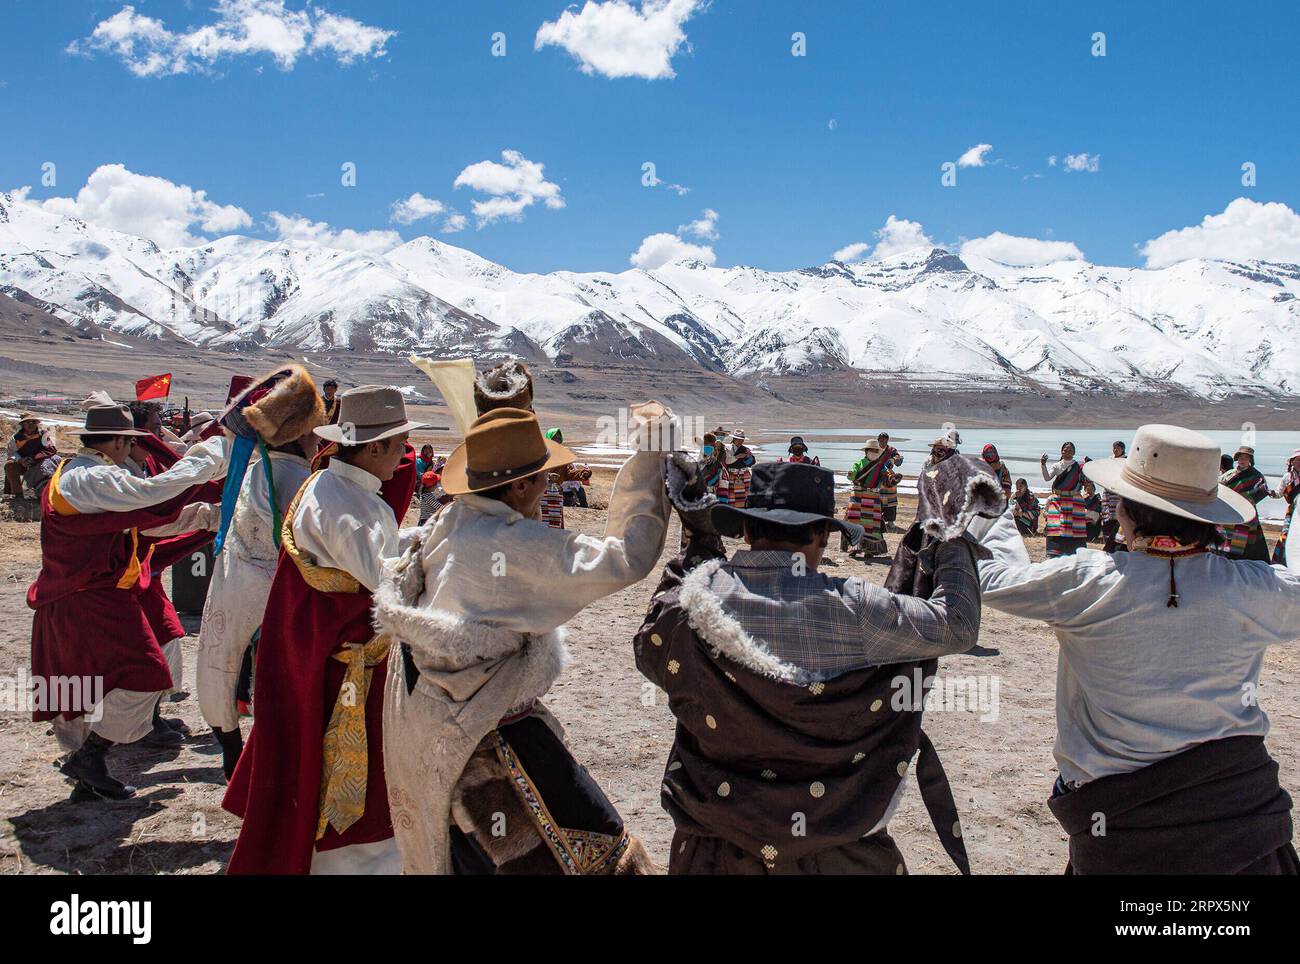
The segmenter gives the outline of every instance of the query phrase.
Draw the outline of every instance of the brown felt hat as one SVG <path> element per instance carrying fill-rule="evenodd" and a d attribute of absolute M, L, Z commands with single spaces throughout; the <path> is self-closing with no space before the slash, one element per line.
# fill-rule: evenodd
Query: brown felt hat
<path fill-rule="evenodd" d="M 314 428 L 315 434 L 328 441 L 349 445 L 361 444 L 384 439 L 425 426 L 419 422 L 408 419 L 402 393 L 395 388 L 365 384 L 340 394 L 340 412 L 337 424 L 320 425 Z"/>
<path fill-rule="evenodd" d="M 150 433 L 135 428 L 130 411 L 125 406 L 101 405 L 92 407 L 87 410 L 84 427 L 80 434 L 85 435 L 109 435 L 144 436 Z"/>
<path fill-rule="evenodd" d="M 497 408 L 477 418 L 465 435 L 465 440 L 449 456 L 442 472 L 443 490 L 450 495 L 461 495 L 483 491 L 560 467 L 576 461 L 576 455 L 564 446 L 544 437 L 536 416 L 531 412 L 514 408 Z"/>

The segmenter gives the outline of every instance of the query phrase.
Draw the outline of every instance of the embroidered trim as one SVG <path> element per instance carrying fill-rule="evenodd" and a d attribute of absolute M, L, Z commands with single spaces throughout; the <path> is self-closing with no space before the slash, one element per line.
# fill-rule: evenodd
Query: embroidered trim
<path fill-rule="evenodd" d="M 529 809 L 542 837 L 567 875 L 585 875 L 602 873 L 619 860 L 630 844 L 630 836 L 625 827 L 616 838 L 593 831 L 566 830 L 556 823 L 550 814 L 540 794 L 507 742 L 495 729 L 493 735 L 497 755 L 525 806 Z"/>
<path fill-rule="evenodd" d="M 318 471 L 312 473 L 300 488 L 286 510 L 280 537 L 282 550 L 293 560 L 304 580 L 313 589 L 321 592 L 355 594 L 362 590 L 358 580 L 350 574 L 337 568 L 317 566 L 308 555 L 297 547 L 292 532 L 292 527 L 303 493 L 322 472 Z"/>

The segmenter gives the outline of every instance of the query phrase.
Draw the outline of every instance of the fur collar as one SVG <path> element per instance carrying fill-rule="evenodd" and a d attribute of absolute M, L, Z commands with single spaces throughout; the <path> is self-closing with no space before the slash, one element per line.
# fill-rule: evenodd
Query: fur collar
<path fill-rule="evenodd" d="M 722 655 L 761 676 L 777 681 L 803 686 L 809 683 L 813 677 L 807 671 L 774 655 L 763 643 L 753 638 L 735 618 L 724 610 L 719 597 L 711 588 L 711 582 L 724 560 L 712 560 L 697 567 L 686 575 L 680 587 L 678 598 L 689 624 L 701 641 L 708 645 L 715 656 Z"/>
<path fill-rule="evenodd" d="M 467 619 L 456 614 L 413 605 L 424 588 L 418 541 L 392 565 L 374 594 L 374 624 L 377 630 L 409 645 L 420 657 L 419 662 L 439 671 L 448 672 L 472 668 L 522 652 L 526 658 L 540 660 L 554 669 L 557 676 L 567 662 L 563 627 L 544 634 L 527 635 Z"/>

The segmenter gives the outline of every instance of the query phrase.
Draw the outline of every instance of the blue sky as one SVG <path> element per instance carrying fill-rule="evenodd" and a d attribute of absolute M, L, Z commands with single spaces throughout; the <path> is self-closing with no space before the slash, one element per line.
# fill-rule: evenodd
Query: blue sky
<path fill-rule="evenodd" d="M 76 196 L 94 170 L 109 163 L 205 192 L 207 200 L 248 213 L 247 233 L 274 238 L 269 211 L 346 229 L 434 235 L 519 271 L 624 270 L 644 239 L 661 232 L 709 249 L 719 265 L 750 264 L 777 270 L 820 263 L 852 243 L 874 246 L 888 217 L 913 222 L 924 237 L 951 244 L 996 233 L 1073 243 L 1093 263 L 1143 265 L 1142 243 L 1222 213 L 1235 198 L 1279 203 L 1253 228 L 1254 205 L 1209 237 L 1190 237 L 1176 252 L 1250 256 L 1294 260 L 1300 194 L 1300 79 L 1294 48 L 1300 4 L 1279 3 L 946 3 L 651 0 L 640 16 L 671 2 L 686 38 L 670 58 L 672 78 L 614 77 L 580 68 L 603 38 L 595 9 L 565 35 L 577 54 L 557 44 L 534 50 L 538 28 L 565 12 L 563 0 L 436 2 L 331 0 L 310 10 L 396 33 L 350 59 L 337 47 L 298 55 L 289 68 L 259 50 L 181 61 L 182 72 L 137 76 L 118 52 L 91 42 L 96 26 L 123 11 L 120 2 L 6 0 L 0 8 L 6 53 L 0 64 L 0 189 L 32 185 L 30 200 Z M 519 215 L 477 226 L 472 204 L 491 196 L 454 181 L 471 164 L 500 162 L 507 149 L 538 165 L 564 205 L 548 207 L 541 196 Z M 304 0 L 137 0 L 133 9 L 178 36 L 221 20 L 218 4 L 303 13 Z M 403 225 L 392 220 L 392 204 L 416 192 L 445 206 L 440 216 Z M 984 143 L 983 166 L 958 167 L 955 187 L 941 185 L 941 166 Z M 707 209 L 717 212 L 716 238 L 679 230 Z M 356 187 L 340 185 L 340 165 L 357 164 Z M 464 231 L 442 233 L 451 211 L 466 216 Z M 40 185 L 44 162 L 57 164 L 57 186 Z M 790 55 L 795 31 L 806 35 L 806 57 Z M 507 56 L 492 57 L 493 33 L 505 33 Z M 1092 56 L 1093 33 L 1105 32 L 1106 57 Z M 1256 164 L 1257 185 L 1242 186 L 1244 162 Z M 646 160 L 665 184 L 641 185 Z"/>

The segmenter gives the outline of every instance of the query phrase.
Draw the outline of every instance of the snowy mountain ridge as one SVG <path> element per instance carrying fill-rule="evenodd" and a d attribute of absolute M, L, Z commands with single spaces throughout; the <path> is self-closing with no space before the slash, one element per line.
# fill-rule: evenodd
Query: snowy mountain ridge
<path fill-rule="evenodd" d="M 1174 390 L 1208 398 L 1300 395 L 1300 266 L 1267 262 L 1190 260 L 1159 270 L 1107 267 L 1076 260 L 1023 268 L 926 247 L 878 261 L 827 264 L 782 272 L 679 261 L 652 271 L 517 273 L 456 246 L 422 236 L 383 253 L 336 249 L 305 241 L 267 241 L 233 234 L 202 245 L 165 250 L 150 241 L 41 209 L 0 193 L 0 292 L 40 308 L 72 326 L 227 350 L 286 348 L 498 357 L 512 355 L 564 365 L 634 366 L 662 370 L 702 368 L 760 382 L 765 376 L 859 371 L 1016 389 L 1160 392 Z"/>

